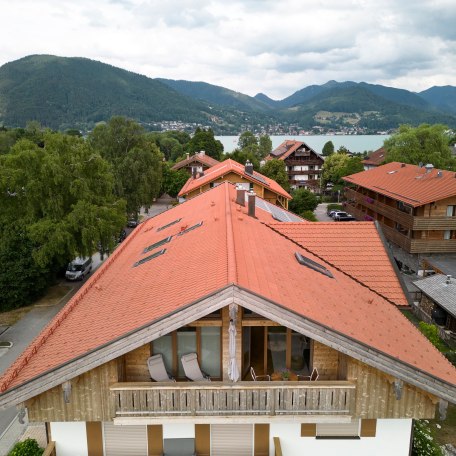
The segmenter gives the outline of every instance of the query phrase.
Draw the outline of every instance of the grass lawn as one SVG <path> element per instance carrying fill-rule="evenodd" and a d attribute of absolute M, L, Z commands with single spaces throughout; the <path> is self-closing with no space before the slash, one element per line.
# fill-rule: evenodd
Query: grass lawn
<path fill-rule="evenodd" d="M 72 285 L 62 284 L 58 284 L 49 288 L 47 294 L 33 304 L 29 306 L 16 309 L 0 313 L 0 325 L 11 326 L 23 317 L 27 313 L 36 307 L 45 306 L 51 306 L 59 303 L 62 298 L 72 289 Z"/>

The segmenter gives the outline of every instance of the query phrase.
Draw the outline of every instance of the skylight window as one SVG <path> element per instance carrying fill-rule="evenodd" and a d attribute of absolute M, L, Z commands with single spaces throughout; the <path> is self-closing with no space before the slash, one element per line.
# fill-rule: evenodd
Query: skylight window
<path fill-rule="evenodd" d="M 203 222 L 202 220 L 201 222 L 192 226 L 188 228 L 187 228 L 179 233 L 178 234 L 179 236 L 191 231 L 201 226 L 202 226 Z"/>
<path fill-rule="evenodd" d="M 134 263 L 133 267 L 136 267 L 141 265 L 159 256 L 160 256 L 166 252 L 166 249 L 163 249 L 161 250 Z"/>
<path fill-rule="evenodd" d="M 171 241 L 172 237 L 173 236 L 170 236 L 149 246 L 144 249 L 143 253 L 146 253 L 154 249 Z"/>
<path fill-rule="evenodd" d="M 298 252 L 297 253 L 296 251 L 295 256 L 297 260 L 300 264 L 305 266 L 315 271 L 327 276 L 331 278 L 335 278 L 332 274 L 327 268 L 320 264 L 304 256 Z"/>
<path fill-rule="evenodd" d="M 168 224 L 158 228 L 157 231 L 158 232 L 171 226 L 181 221 L 181 218 L 178 219 L 172 222 L 168 223 Z"/>

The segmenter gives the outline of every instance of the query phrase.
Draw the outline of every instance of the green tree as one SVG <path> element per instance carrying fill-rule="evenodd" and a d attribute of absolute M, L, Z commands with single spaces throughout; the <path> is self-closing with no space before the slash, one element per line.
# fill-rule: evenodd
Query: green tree
<path fill-rule="evenodd" d="M 116 198 L 113 193 L 114 180 L 108 163 L 95 153 L 83 139 L 57 133 L 46 132 L 44 136 L 44 146 L 40 147 L 28 140 L 20 140 L 13 147 L 11 153 L 0 157 L 0 211 L 2 224 L 6 224 L 16 220 L 26 227 L 27 238 L 34 244 L 33 258 L 40 267 L 58 264 L 63 265 L 76 255 L 87 256 L 92 254 L 100 240 L 110 238 L 118 233 L 125 222 L 125 202 Z"/>
<path fill-rule="evenodd" d="M 260 159 L 261 159 L 267 156 L 272 150 L 272 142 L 269 136 L 267 135 L 261 135 L 259 138 L 259 144 L 258 142 L 259 150 L 259 155 Z"/>
<path fill-rule="evenodd" d="M 334 145 L 332 141 L 330 140 L 325 143 L 322 150 L 322 155 L 326 157 L 327 157 L 333 154 L 335 151 Z"/>
<path fill-rule="evenodd" d="M 213 131 L 210 128 L 206 130 L 198 127 L 195 132 L 195 133 L 186 147 L 186 152 L 193 154 L 200 151 L 204 150 L 206 154 L 220 161 L 223 153 L 223 145 L 220 141 L 215 139 Z"/>
<path fill-rule="evenodd" d="M 337 152 L 327 157 L 323 165 L 322 177 L 324 185 L 330 183 L 334 184 L 335 189 L 343 185 L 342 177 L 347 176 L 364 170 L 360 157 L 351 157 L 344 153 Z"/>
<path fill-rule="evenodd" d="M 284 161 L 276 159 L 271 159 L 273 160 L 268 160 L 265 164 L 261 169 L 261 173 L 270 178 L 274 180 L 279 184 L 287 191 L 289 191 L 290 187 L 287 173 L 286 172 Z"/>
<path fill-rule="evenodd" d="M 142 206 L 149 207 L 152 202 L 158 195 L 161 186 L 162 172 L 161 162 L 162 156 L 154 141 L 154 137 L 145 133 L 144 129 L 134 121 L 121 117 L 113 117 L 108 123 L 97 126 L 89 137 L 89 144 L 105 158 L 112 165 L 115 181 L 115 192 L 117 197 L 126 199 L 127 205 L 127 211 L 131 214 L 137 214 Z M 180 144 L 172 138 L 173 144 L 180 148 Z"/>
<path fill-rule="evenodd" d="M 238 148 L 231 153 L 223 155 L 227 159 L 229 158 L 241 164 L 245 164 L 249 160 L 253 164 L 254 170 L 259 171 L 260 167 L 260 163 L 256 154 L 248 150 L 249 148 L 242 150 Z"/>
<path fill-rule="evenodd" d="M 384 142 L 384 147 L 386 151 L 386 162 L 390 162 L 395 161 L 417 165 L 421 162 L 424 164 L 431 163 L 437 168 L 444 169 L 456 170 L 456 159 L 452 157 L 448 144 L 449 140 L 448 129 L 446 126 L 438 124 L 434 125 L 423 124 L 416 128 L 406 125 L 401 125 L 398 131 Z"/>
<path fill-rule="evenodd" d="M 190 177 L 188 173 L 184 169 L 178 170 L 173 170 L 169 163 L 163 162 L 163 178 L 160 193 L 163 194 L 165 193 L 174 198 L 178 195 L 179 192 Z"/>
<path fill-rule="evenodd" d="M 349 154 L 350 152 L 350 150 L 344 146 L 342 144 L 337 151 L 337 153 L 342 154 Z"/>
<path fill-rule="evenodd" d="M 246 147 L 254 145 L 254 146 L 258 146 L 258 140 L 254 134 L 250 131 L 244 131 L 240 136 L 238 142 L 238 146 L 241 150 L 246 148 Z"/>
<path fill-rule="evenodd" d="M 291 193 L 293 198 L 289 204 L 289 209 L 293 212 L 300 215 L 304 214 L 307 210 L 313 212 L 316 208 L 318 204 L 318 200 L 315 194 L 308 190 L 304 188 L 298 188 Z"/>

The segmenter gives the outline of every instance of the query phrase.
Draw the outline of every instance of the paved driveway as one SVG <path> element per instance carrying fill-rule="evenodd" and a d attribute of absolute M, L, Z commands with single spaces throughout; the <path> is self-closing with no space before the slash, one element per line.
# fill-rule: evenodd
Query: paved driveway
<path fill-rule="evenodd" d="M 314 212 L 316 217 L 318 221 L 325 222 L 335 222 L 332 218 L 327 215 L 327 209 L 328 203 L 320 203 L 317 207 Z"/>

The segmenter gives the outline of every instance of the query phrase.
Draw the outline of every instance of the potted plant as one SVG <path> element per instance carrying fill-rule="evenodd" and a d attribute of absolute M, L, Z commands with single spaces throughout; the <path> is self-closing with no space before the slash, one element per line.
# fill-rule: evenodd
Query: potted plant
<path fill-rule="evenodd" d="M 282 380 L 284 381 L 288 381 L 290 378 L 291 374 L 290 370 L 286 369 L 281 372 Z"/>

